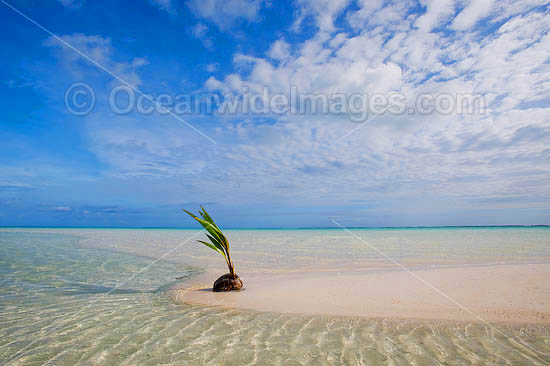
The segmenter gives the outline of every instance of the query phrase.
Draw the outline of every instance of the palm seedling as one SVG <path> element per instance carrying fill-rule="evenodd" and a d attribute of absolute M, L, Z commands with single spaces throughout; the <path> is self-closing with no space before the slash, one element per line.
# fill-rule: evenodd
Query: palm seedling
<path fill-rule="evenodd" d="M 202 226 L 207 232 L 206 234 L 210 242 L 200 240 L 196 240 L 204 245 L 223 255 L 229 270 L 229 273 L 219 278 L 214 284 L 214 291 L 220 291 L 237 290 L 242 287 L 242 282 L 236 274 L 233 263 L 230 256 L 229 243 L 226 237 L 221 230 L 216 224 L 212 218 L 202 206 L 200 206 L 203 211 L 199 210 L 199 217 L 186 210 L 182 210 L 185 212 L 202 225 Z"/>

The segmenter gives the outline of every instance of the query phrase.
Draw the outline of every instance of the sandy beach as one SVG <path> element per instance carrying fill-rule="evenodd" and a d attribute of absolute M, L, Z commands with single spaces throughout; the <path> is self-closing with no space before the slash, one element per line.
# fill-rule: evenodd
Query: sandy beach
<path fill-rule="evenodd" d="M 550 264 L 518 264 L 508 265 L 474 266 L 428 270 L 371 272 L 362 271 L 330 273 L 257 274 L 249 278 L 242 274 L 246 289 L 240 292 L 216 293 L 211 292 L 211 283 L 217 277 L 212 272 L 189 281 L 174 286 L 173 294 L 177 302 L 285 313 L 357 316 L 372 318 L 429 319 L 461 321 L 527 323 L 550 324 L 550 269 Z"/>

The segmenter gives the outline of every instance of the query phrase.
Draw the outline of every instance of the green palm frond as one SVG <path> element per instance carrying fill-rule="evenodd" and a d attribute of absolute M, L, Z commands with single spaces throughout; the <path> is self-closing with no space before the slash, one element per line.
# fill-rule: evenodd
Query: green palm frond
<path fill-rule="evenodd" d="M 203 244 L 216 251 L 225 256 L 225 254 L 222 250 L 215 246 L 207 242 L 200 240 L 196 240 L 199 242 Z"/>
<path fill-rule="evenodd" d="M 209 221 L 200 218 L 190 212 L 186 210 L 183 210 L 187 213 L 197 221 L 215 238 L 222 244 L 226 241 L 224 236 L 216 225 Z"/>
<path fill-rule="evenodd" d="M 202 206 L 200 206 L 199 214 L 201 218 L 192 213 L 184 209 L 182 210 L 185 212 L 198 222 L 207 232 L 206 234 L 211 243 L 199 240 L 197 241 L 223 255 L 229 268 L 231 274 L 234 274 L 234 267 L 231 260 L 229 252 L 229 242 L 221 230 L 216 224 L 212 218 Z"/>

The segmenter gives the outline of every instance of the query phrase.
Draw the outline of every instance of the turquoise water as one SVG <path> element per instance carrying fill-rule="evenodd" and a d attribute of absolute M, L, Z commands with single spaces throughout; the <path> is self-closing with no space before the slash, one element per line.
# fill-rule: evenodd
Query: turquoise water
<path fill-rule="evenodd" d="M 42 229 L 0 228 L 0 362 L 12 365 L 142 365 L 169 364 L 173 365 L 318 364 L 386 365 L 475 364 L 543 364 L 550 359 L 550 336 L 547 326 L 498 326 L 510 337 L 503 337 L 484 325 L 444 322 L 390 321 L 355 318 L 278 314 L 173 304 L 163 290 L 176 282 L 190 278 L 208 268 L 224 271 L 223 259 L 194 241 L 195 230 L 141 229 Z M 362 240 L 340 230 L 231 230 L 227 232 L 232 244 L 234 259 L 241 273 L 322 270 L 328 271 L 358 268 L 388 268 L 388 261 L 367 246 L 366 242 L 410 267 L 462 266 L 483 264 L 548 262 L 550 258 L 550 228 L 456 228 L 416 229 L 391 229 L 353 230 Z"/>

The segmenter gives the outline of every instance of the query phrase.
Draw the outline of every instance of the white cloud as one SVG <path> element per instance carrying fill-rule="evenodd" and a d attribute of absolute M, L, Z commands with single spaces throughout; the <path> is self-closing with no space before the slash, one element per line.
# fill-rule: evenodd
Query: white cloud
<path fill-rule="evenodd" d="M 11 89 L 21 88 L 30 87 L 34 86 L 36 84 L 34 82 L 26 80 L 24 81 L 18 81 L 11 79 L 6 81 L 5 80 L 5 84 Z"/>
<path fill-rule="evenodd" d="M 548 0 L 524 0 L 520 1 L 512 0 L 499 0 L 494 3 L 492 12 L 494 16 L 491 22 L 496 22 L 508 19 L 508 18 L 526 13 L 533 9 L 541 6 L 548 5 Z"/>
<path fill-rule="evenodd" d="M 222 30 L 226 30 L 232 27 L 235 23 L 240 21 L 255 22 L 258 18 L 259 12 L 266 2 L 265 0 L 190 0 L 186 4 L 196 16 L 203 18 L 214 23 Z"/>
<path fill-rule="evenodd" d="M 72 208 L 71 207 L 63 206 L 58 206 L 53 208 L 54 211 L 65 212 L 72 211 Z"/>
<path fill-rule="evenodd" d="M 218 68 L 218 64 L 216 63 L 211 63 L 206 65 L 205 70 L 210 73 L 211 73 L 215 72 Z"/>
<path fill-rule="evenodd" d="M 208 26 L 202 23 L 198 23 L 191 27 L 190 30 L 191 34 L 196 38 L 202 41 L 204 47 L 208 49 L 212 49 L 214 44 L 211 38 L 207 35 L 209 30 Z"/>
<path fill-rule="evenodd" d="M 301 24 L 305 18 L 310 16 L 314 18 L 317 26 L 320 30 L 327 31 L 334 31 L 334 22 L 336 18 L 344 9 L 349 4 L 349 0 L 297 0 L 298 8 L 298 15 L 293 27 L 294 31 L 299 31 Z"/>
<path fill-rule="evenodd" d="M 59 2 L 63 5 L 69 8 L 76 9 L 80 7 L 81 7 L 84 2 L 84 0 L 56 0 Z"/>
<path fill-rule="evenodd" d="M 267 53 L 267 55 L 271 58 L 275 60 L 283 60 L 289 57 L 290 47 L 288 43 L 287 43 L 283 40 L 276 40 L 271 46 Z"/>
<path fill-rule="evenodd" d="M 454 13 L 455 7 L 455 0 L 421 0 L 422 5 L 424 5 L 427 9 L 425 13 L 415 21 L 415 26 L 426 32 L 430 32 L 434 28 L 444 21 L 448 20 Z"/>
<path fill-rule="evenodd" d="M 71 35 L 65 35 L 59 36 L 62 40 L 90 58 L 103 67 L 135 87 L 141 85 L 141 80 L 136 72 L 137 69 L 147 64 L 147 60 L 143 58 L 135 58 L 129 62 L 119 62 L 114 59 L 111 39 L 96 35 L 87 35 L 76 33 Z M 59 56 L 62 63 L 67 70 L 77 78 L 82 80 L 86 80 L 90 78 L 90 71 L 104 73 L 98 68 L 79 54 L 54 37 L 49 37 L 44 43 L 44 45 L 60 51 Z"/>
<path fill-rule="evenodd" d="M 549 193 L 547 186 L 535 183 L 543 177 L 550 178 L 550 170 L 539 164 L 550 155 L 546 147 L 550 137 L 550 108 L 522 109 L 521 105 L 529 101 L 549 100 L 550 19 L 541 12 L 517 15 L 510 19 L 495 33 L 482 36 L 477 31 L 459 36 L 435 30 L 441 25 L 453 21 L 454 3 L 449 1 L 439 4 L 429 3 L 426 13 L 416 17 L 407 15 L 402 3 L 381 7 L 381 2 L 347 15 L 351 25 L 370 29 L 352 36 L 341 32 L 330 35 L 321 29 L 314 37 L 297 46 L 292 55 L 276 51 L 278 46 L 272 45 L 265 58 L 236 54 L 235 58 L 236 72 L 226 76 L 223 80 L 209 79 L 205 86 L 211 89 L 238 91 L 244 84 L 257 91 L 266 84 L 276 91 L 286 91 L 290 85 L 296 85 L 301 92 L 384 93 L 394 90 L 402 91 L 412 100 L 421 93 L 473 93 L 486 96 L 490 114 L 469 116 L 443 115 L 415 116 L 381 116 L 337 144 L 335 140 L 356 126 L 346 120 L 324 116 L 285 116 L 272 125 L 258 125 L 242 121 L 237 124 L 227 122 L 221 130 L 232 143 L 219 148 L 214 164 L 224 167 L 228 191 L 238 182 L 240 191 L 257 192 L 257 187 L 268 188 L 272 199 L 283 200 L 291 191 L 292 199 L 314 202 L 320 193 L 326 201 L 351 200 L 361 193 L 364 198 L 399 205 L 398 201 L 419 202 L 425 197 L 451 201 L 458 205 L 490 197 L 506 199 L 513 196 L 528 205 L 521 197 L 543 197 Z M 452 23 L 474 22 L 484 16 L 484 9 L 465 10 L 471 14 Z M 387 15 L 388 22 L 378 25 L 377 17 L 366 18 L 373 9 Z M 279 59 L 278 55 L 285 55 L 285 63 L 272 62 Z M 287 188 L 278 190 L 279 185 Z"/>
<path fill-rule="evenodd" d="M 475 23 L 489 14 L 493 5 L 494 0 L 470 0 L 469 4 L 456 16 L 452 23 L 451 28 L 459 30 L 466 30 L 473 26 Z"/>
<path fill-rule="evenodd" d="M 347 17 L 349 22 L 355 29 L 360 30 L 370 27 L 384 27 L 388 29 L 390 28 L 403 31 L 409 29 L 411 20 L 403 16 L 406 14 L 415 3 L 408 1 L 390 2 L 379 0 L 360 0 L 359 2 L 360 9 L 354 12 L 351 12 Z"/>
<path fill-rule="evenodd" d="M 207 32 L 208 32 L 208 27 L 205 25 L 201 23 L 197 23 L 191 30 L 192 34 L 197 38 L 201 38 L 205 37 Z"/>
<path fill-rule="evenodd" d="M 174 14 L 175 12 L 175 8 L 172 0 L 148 0 L 150 3 L 167 12 L 170 14 Z"/>
<path fill-rule="evenodd" d="M 448 210 L 490 207 L 483 200 L 507 200 L 520 209 L 548 203 L 550 171 L 548 167 L 550 135 L 550 107 L 541 101 L 550 100 L 550 20 L 546 14 L 519 7 L 502 9 L 510 15 L 497 31 L 487 34 L 478 29 L 459 33 L 437 31 L 443 24 L 483 26 L 477 20 L 487 17 L 490 23 L 503 12 L 463 9 L 453 21 L 454 5 L 448 1 L 440 5 L 429 3 L 425 15 L 411 15 L 412 2 L 359 2 L 360 9 L 344 13 L 335 9 L 329 18 L 318 19 L 319 31 L 304 42 L 290 46 L 282 40 L 274 42 L 264 57 L 239 53 L 234 55 L 235 71 L 218 79 L 210 76 L 203 87 L 224 92 L 237 91 L 245 84 L 255 91 L 269 85 L 275 91 L 287 92 L 291 84 L 304 93 L 385 93 L 399 90 L 412 100 L 421 93 L 475 93 L 488 98 L 488 115 L 427 115 L 380 116 L 337 143 L 340 137 L 357 126 L 344 117 L 319 115 L 285 116 L 261 124 L 248 116 L 238 116 L 204 128 L 217 142 L 216 149 L 204 149 L 203 140 L 168 117 L 150 119 L 127 116 L 112 124 L 108 114 L 86 119 L 91 151 L 110 168 L 109 178 L 130 181 L 141 190 L 136 196 L 150 189 L 150 178 L 161 193 L 157 199 L 169 202 L 188 199 L 234 205 L 263 201 L 292 205 L 299 201 L 305 206 L 318 204 L 320 196 L 325 206 L 353 205 L 358 198 L 369 202 L 375 215 L 400 213 L 404 206 L 416 205 L 427 210 L 443 201 Z M 71 39 L 86 48 L 96 59 L 135 73 L 132 61 L 114 61 L 111 43 L 105 38 L 73 35 Z M 333 18 L 341 15 L 353 26 L 354 32 L 335 32 Z M 207 36 L 205 26 L 196 29 L 196 35 Z M 76 61 L 68 54 L 63 58 L 73 65 Z M 132 192 L 115 192 L 124 197 Z M 504 6 L 495 1 L 494 8 Z"/>

